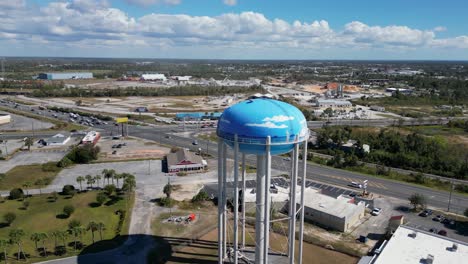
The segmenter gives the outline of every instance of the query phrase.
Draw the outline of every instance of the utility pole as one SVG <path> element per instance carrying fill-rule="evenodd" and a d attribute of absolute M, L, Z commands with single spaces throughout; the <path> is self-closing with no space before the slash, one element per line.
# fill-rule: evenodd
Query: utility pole
<path fill-rule="evenodd" d="M 454 185 L 453 187 L 453 181 L 451 181 L 450 190 L 448 205 L 447 213 L 448 212 L 450 212 L 451 201 L 453 189 Z"/>

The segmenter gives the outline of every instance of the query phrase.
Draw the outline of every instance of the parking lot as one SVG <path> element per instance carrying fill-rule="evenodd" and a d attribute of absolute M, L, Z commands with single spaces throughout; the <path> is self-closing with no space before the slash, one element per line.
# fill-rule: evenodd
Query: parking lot
<path fill-rule="evenodd" d="M 155 142 L 133 138 L 129 138 L 125 139 L 121 138 L 115 139 L 112 137 L 105 136 L 97 143 L 101 150 L 99 161 L 112 161 L 136 159 L 160 159 L 164 157 L 170 150 L 169 148 L 159 146 Z"/>
<path fill-rule="evenodd" d="M 4 124 L 0 126 L 0 131 L 24 131 L 41 130 L 48 129 L 54 126 L 54 124 L 23 116 L 9 113 L 11 117 L 11 122 L 7 124 Z M 4 113 L 6 112 L 1 112 Z"/>

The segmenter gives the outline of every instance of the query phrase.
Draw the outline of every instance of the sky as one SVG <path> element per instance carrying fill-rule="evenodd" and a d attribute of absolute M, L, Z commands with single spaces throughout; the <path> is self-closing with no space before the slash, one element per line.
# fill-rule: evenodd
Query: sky
<path fill-rule="evenodd" d="M 286 59 L 319 60 L 323 59 L 396 60 L 468 60 L 468 1 L 458 0 L 250 0 L 0 0 L 0 56 L 84 57 L 214 59 Z"/>

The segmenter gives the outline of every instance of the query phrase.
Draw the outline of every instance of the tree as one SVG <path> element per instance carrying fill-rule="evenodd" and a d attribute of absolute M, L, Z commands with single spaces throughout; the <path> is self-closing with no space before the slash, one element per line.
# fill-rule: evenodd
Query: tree
<path fill-rule="evenodd" d="M 98 231 L 98 224 L 96 222 L 92 221 L 88 224 L 87 229 L 89 231 L 91 231 L 92 235 L 92 242 L 94 245 L 95 241 L 94 232 L 97 231 Z"/>
<path fill-rule="evenodd" d="M 9 196 L 10 199 L 15 200 L 22 198 L 23 198 L 24 194 L 23 190 L 19 188 L 15 188 L 11 190 Z"/>
<path fill-rule="evenodd" d="M 53 231 L 50 233 L 51 237 L 55 238 L 54 239 L 54 250 L 57 250 L 58 245 L 58 241 L 60 238 L 60 231 Z"/>
<path fill-rule="evenodd" d="M 103 230 L 105 230 L 105 226 L 104 223 L 100 222 L 97 224 L 97 228 L 99 232 L 100 238 L 101 241 L 103 239 L 102 234 Z"/>
<path fill-rule="evenodd" d="M 104 188 L 105 193 L 109 196 L 111 196 L 116 190 L 116 189 L 115 185 L 111 184 L 110 185 L 106 185 Z"/>
<path fill-rule="evenodd" d="M 45 245 L 45 241 L 49 238 L 48 237 L 47 233 L 40 233 L 40 240 L 42 241 L 43 247 L 43 251 L 44 257 L 47 257 L 47 250 Z"/>
<path fill-rule="evenodd" d="M 107 179 L 108 186 L 110 184 L 110 180 L 112 177 L 112 181 L 113 183 L 113 178 L 116 173 L 115 170 L 111 169 L 102 169 L 104 170 L 100 173 L 104 176 L 104 179 Z"/>
<path fill-rule="evenodd" d="M 100 205 L 101 205 L 106 201 L 108 197 L 105 193 L 101 192 L 97 194 L 96 199 L 97 203 Z"/>
<path fill-rule="evenodd" d="M 413 206 L 415 210 L 419 207 L 425 207 L 426 203 L 426 199 L 424 195 L 417 193 L 415 193 L 409 197 L 409 201 L 412 206 L 413 204 Z"/>
<path fill-rule="evenodd" d="M 119 180 L 123 178 L 123 174 L 115 174 L 114 178 L 116 179 L 116 183 L 117 183 L 116 187 L 119 188 Z"/>
<path fill-rule="evenodd" d="M 5 264 L 7 264 L 7 248 L 9 244 L 9 241 L 1 239 L 0 240 L 0 248 L 1 248 L 3 252 L 3 256 L 4 258 Z"/>
<path fill-rule="evenodd" d="M 173 185 L 172 185 L 169 183 L 165 185 L 163 191 L 163 193 L 168 197 L 166 198 L 170 198 L 171 194 L 173 190 Z"/>
<path fill-rule="evenodd" d="M 32 235 L 31 233 L 30 240 L 33 241 L 35 243 L 35 247 L 37 252 L 39 252 L 38 243 L 41 240 L 40 233 L 33 233 Z"/>
<path fill-rule="evenodd" d="M 97 183 L 97 187 L 101 186 L 100 185 L 100 180 L 103 178 L 99 175 L 96 175 L 94 178 Z"/>
<path fill-rule="evenodd" d="M 32 185 L 32 183 L 28 181 L 24 183 L 23 183 L 22 187 L 26 190 L 26 197 L 30 196 L 29 195 L 28 190 Z"/>
<path fill-rule="evenodd" d="M 17 260 L 19 260 L 22 254 L 26 259 L 26 256 L 23 251 L 22 240 L 23 236 L 24 238 L 25 232 L 21 229 L 12 229 L 11 231 L 10 229 L 9 235 L 10 241 L 18 246 L 18 251 Z"/>
<path fill-rule="evenodd" d="M 89 175 L 89 174 L 85 176 L 85 178 L 87 181 L 88 189 L 89 187 L 90 185 L 92 190 L 93 187 L 93 184 L 95 180 L 94 179 L 91 175 Z"/>
<path fill-rule="evenodd" d="M 13 223 L 16 218 L 16 214 L 12 212 L 7 212 L 9 213 L 4 214 L 3 219 L 4 217 L 4 220 L 9 226 Z"/>
<path fill-rule="evenodd" d="M 69 195 L 74 196 L 75 192 L 76 194 L 75 187 L 72 185 L 65 185 L 62 190 L 62 194 L 65 195 Z"/>
<path fill-rule="evenodd" d="M 78 176 L 76 180 L 80 185 L 80 189 L 82 192 L 82 182 L 86 180 L 85 179 L 83 176 Z"/>
<path fill-rule="evenodd" d="M 136 187 L 136 183 L 135 176 L 134 176 L 130 174 L 125 177 L 124 182 L 122 186 L 122 190 L 125 192 L 129 193 L 133 191 Z"/>
<path fill-rule="evenodd" d="M 84 230 L 82 226 L 73 226 L 69 231 L 74 237 L 74 250 L 76 251 L 77 248 L 78 236 L 81 236 Z"/>
<path fill-rule="evenodd" d="M 34 139 L 32 137 L 28 137 L 26 138 L 24 143 L 27 148 L 28 146 L 28 151 L 30 151 L 30 147 L 34 144 Z"/>
<path fill-rule="evenodd" d="M 66 205 L 65 207 L 64 205 L 63 212 L 66 217 L 67 215 L 67 218 L 71 216 L 75 210 L 74 206 L 72 205 Z"/>

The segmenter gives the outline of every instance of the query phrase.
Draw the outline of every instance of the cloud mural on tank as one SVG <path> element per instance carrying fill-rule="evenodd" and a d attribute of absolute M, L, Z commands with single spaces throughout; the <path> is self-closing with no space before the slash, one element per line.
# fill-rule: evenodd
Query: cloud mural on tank
<path fill-rule="evenodd" d="M 249 154 L 262 154 L 265 150 L 266 138 L 270 136 L 272 145 L 271 150 L 272 154 L 280 154 L 288 152 L 292 149 L 294 141 L 303 141 L 307 139 L 309 135 L 306 119 L 300 110 L 294 106 L 284 102 L 267 98 L 257 98 L 243 101 L 228 108 L 224 111 L 218 123 L 217 135 L 230 145 L 232 146 L 236 134 L 238 138 L 240 151 Z"/>

